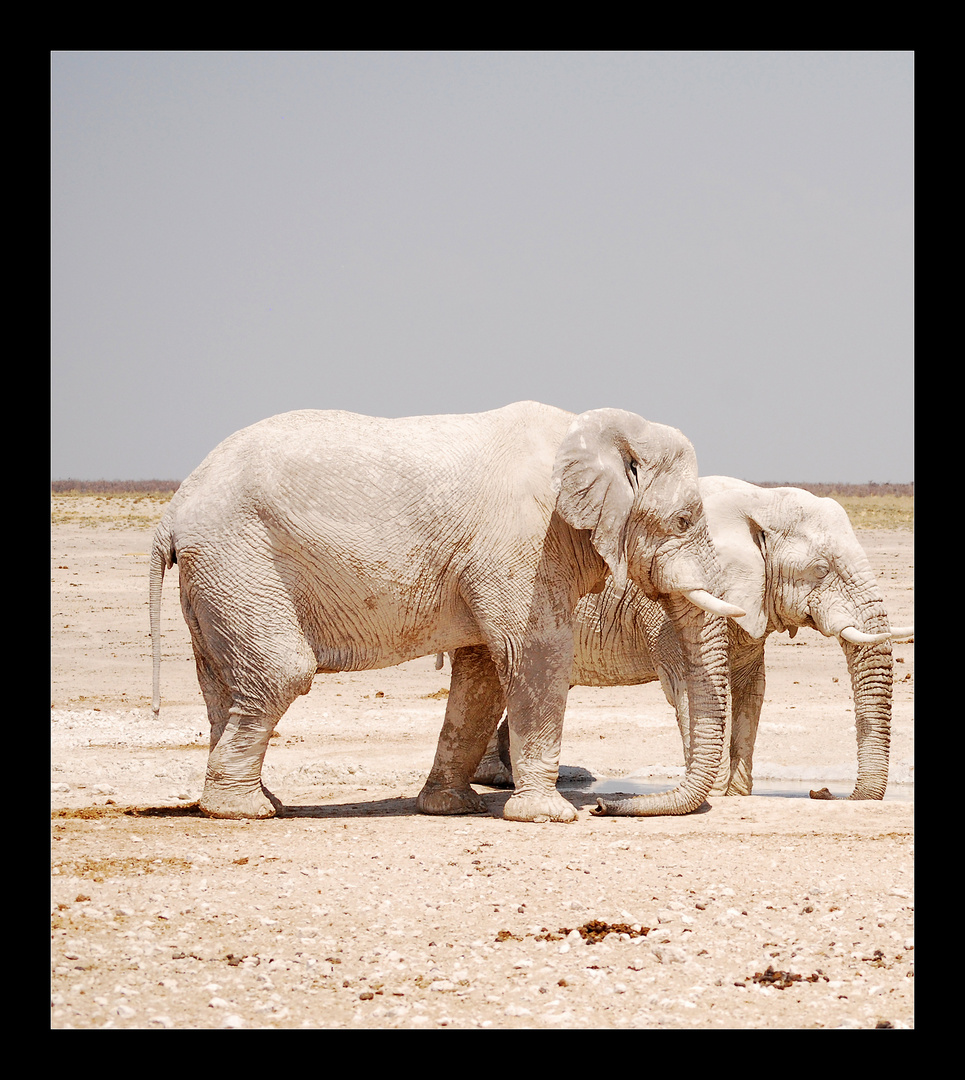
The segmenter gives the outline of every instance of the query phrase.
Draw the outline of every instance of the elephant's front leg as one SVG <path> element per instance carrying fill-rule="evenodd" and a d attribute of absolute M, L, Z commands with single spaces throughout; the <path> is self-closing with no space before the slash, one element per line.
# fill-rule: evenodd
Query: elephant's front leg
<path fill-rule="evenodd" d="M 432 769 L 417 801 L 418 808 L 426 814 L 461 814 L 487 811 L 486 803 L 469 785 L 505 706 L 503 690 L 489 650 L 485 645 L 457 649 L 452 656 L 452 674 L 446 712 Z"/>
<path fill-rule="evenodd" d="M 563 720 L 572 666 L 573 646 L 572 630 L 567 626 L 558 629 L 552 636 L 527 642 L 518 665 L 507 681 L 507 716 L 510 754 L 515 791 L 504 807 L 503 817 L 512 820 L 540 822 L 545 821 L 572 822 L 578 817 L 576 808 L 559 794 L 557 787 Z"/>
<path fill-rule="evenodd" d="M 730 744 L 730 777 L 726 792 L 729 795 L 751 795 L 753 782 L 752 775 L 753 754 L 765 690 L 764 640 L 748 642 L 741 648 L 735 647 L 733 633 L 730 653 L 732 720 Z"/>

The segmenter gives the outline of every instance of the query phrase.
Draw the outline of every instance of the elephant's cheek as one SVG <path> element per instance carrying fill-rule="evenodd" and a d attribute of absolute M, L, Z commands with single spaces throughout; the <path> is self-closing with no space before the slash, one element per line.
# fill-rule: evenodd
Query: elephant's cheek
<path fill-rule="evenodd" d="M 836 637 L 844 627 L 855 624 L 858 619 L 853 608 L 840 601 L 836 602 L 829 598 L 812 596 L 805 608 L 802 617 L 796 619 L 790 615 L 784 619 L 786 625 L 795 624 L 805 626 L 812 626 L 827 637 Z"/>
<path fill-rule="evenodd" d="M 641 538 L 637 537 L 628 542 L 627 557 L 627 565 L 628 575 L 639 589 L 651 600 L 656 600 L 659 596 L 661 591 L 654 576 L 657 571 L 657 548 L 647 543 Z"/>
<path fill-rule="evenodd" d="M 716 583 L 696 559 L 691 558 L 686 551 L 677 549 L 666 553 L 658 552 L 652 562 L 648 575 L 652 592 L 647 594 L 652 600 L 660 595 L 667 596 L 687 590 L 703 589 L 716 594 Z"/>
<path fill-rule="evenodd" d="M 660 597 L 660 591 L 655 586 L 647 567 L 635 566 L 631 563 L 628 568 L 628 575 L 638 589 L 649 599 L 655 601 Z"/>
<path fill-rule="evenodd" d="M 629 575 L 639 589 L 649 600 L 656 601 L 660 595 L 659 590 L 655 588 L 648 574 L 635 574 L 631 571 Z"/>

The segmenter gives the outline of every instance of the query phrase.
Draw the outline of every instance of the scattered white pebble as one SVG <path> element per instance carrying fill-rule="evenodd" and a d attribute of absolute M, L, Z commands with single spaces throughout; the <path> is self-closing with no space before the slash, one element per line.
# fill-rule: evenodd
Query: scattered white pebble
<path fill-rule="evenodd" d="M 686 954 L 683 949 L 669 944 L 661 943 L 655 943 L 652 947 L 652 952 L 655 957 L 660 963 L 665 963 L 682 962 L 686 960 Z"/>

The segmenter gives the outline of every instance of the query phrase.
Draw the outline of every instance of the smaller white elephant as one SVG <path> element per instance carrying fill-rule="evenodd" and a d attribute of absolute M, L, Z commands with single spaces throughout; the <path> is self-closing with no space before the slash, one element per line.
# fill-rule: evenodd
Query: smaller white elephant
<path fill-rule="evenodd" d="M 753 785 L 752 762 L 765 685 L 764 644 L 770 633 L 787 631 L 793 638 L 799 627 L 811 627 L 840 641 L 852 680 L 858 756 L 857 781 L 851 799 L 883 799 L 888 779 L 892 678 L 891 639 L 910 636 L 913 628 L 891 628 L 877 582 L 842 506 L 798 488 L 763 488 L 729 477 L 705 477 L 698 482 L 708 524 L 721 567 L 722 598 L 747 612 L 729 623 L 730 730 L 711 794 L 750 795 Z M 677 716 L 686 761 L 691 757 L 690 722 L 684 662 L 662 607 L 631 584 L 622 593 L 609 582 L 602 593 L 586 596 L 578 607 L 572 685 L 633 685 L 659 680 Z M 502 724 L 474 776 L 474 782 L 498 786 L 511 782 Z M 633 815 L 633 798 L 601 799 L 596 812 Z M 826 793 L 811 793 L 814 798 L 834 798 Z"/>

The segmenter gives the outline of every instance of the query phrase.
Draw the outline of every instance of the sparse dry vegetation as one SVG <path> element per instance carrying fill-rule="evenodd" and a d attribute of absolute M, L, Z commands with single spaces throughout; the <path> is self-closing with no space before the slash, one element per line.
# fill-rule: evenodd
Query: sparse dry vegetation
<path fill-rule="evenodd" d="M 87 527 L 105 526 L 111 529 L 136 529 L 153 527 L 160 519 L 174 492 L 156 492 L 143 494 L 123 493 L 92 495 L 69 493 L 58 494 L 51 491 L 51 524 Z"/>
<path fill-rule="evenodd" d="M 156 524 L 180 483 L 176 480 L 118 481 L 86 481 L 70 479 L 51 481 L 51 524 L 91 526 L 106 524 L 111 528 L 148 528 Z M 832 497 L 845 508 L 854 527 L 860 529 L 914 529 L 914 484 L 841 484 L 764 482 L 761 487 L 789 486 L 800 487 L 816 495 Z"/>
<path fill-rule="evenodd" d="M 891 529 L 912 530 L 914 526 L 914 495 L 885 495 L 845 496 L 834 494 L 830 495 L 846 509 L 854 529 Z"/>
<path fill-rule="evenodd" d="M 914 483 L 898 484 L 869 482 L 865 484 L 819 483 L 759 482 L 757 486 L 766 487 L 790 486 L 804 489 L 819 497 L 830 497 L 842 505 L 847 512 L 852 525 L 855 529 L 914 529 Z"/>
<path fill-rule="evenodd" d="M 827 496 L 836 497 L 901 496 L 914 497 L 914 482 L 903 484 L 881 483 L 870 482 L 863 484 L 825 483 L 804 482 L 800 483 L 765 481 L 751 481 L 764 488 L 786 486 L 801 488 L 821 497 Z"/>
<path fill-rule="evenodd" d="M 126 497 L 136 495 L 153 495 L 171 497 L 180 485 L 181 480 L 87 480 L 66 479 L 51 481 L 51 493 L 61 495 L 97 495 L 109 497 Z"/>

